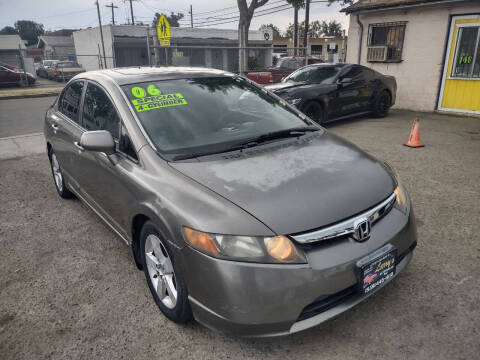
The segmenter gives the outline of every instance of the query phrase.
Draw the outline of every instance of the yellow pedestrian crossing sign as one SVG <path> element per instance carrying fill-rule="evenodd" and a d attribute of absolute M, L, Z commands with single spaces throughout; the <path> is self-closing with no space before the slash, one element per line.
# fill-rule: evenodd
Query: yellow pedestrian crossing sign
<path fill-rule="evenodd" d="M 160 42 L 160 46 L 170 46 L 170 26 L 164 14 L 161 14 L 157 24 L 157 32 L 158 38 Z"/>

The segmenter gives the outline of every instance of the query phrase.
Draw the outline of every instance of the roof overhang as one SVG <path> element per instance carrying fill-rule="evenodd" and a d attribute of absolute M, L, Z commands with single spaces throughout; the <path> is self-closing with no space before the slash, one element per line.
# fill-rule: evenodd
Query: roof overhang
<path fill-rule="evenodd" d="M 402 2 L 392 3 L 380 3 L 378 4 L 370 3 L 366 6 L 360 6 L 356 7 L 355 4 L 346 8 L 340 10 L 340 12 L 345 12 L 347 15 L 352 14 L 356 14 L 369 12 L 373 12 L 393 10 L 404 9 L 436 5 L 444 5 L 453 3 L 466 2 L 470 2 L 473 0 L 414 0 L 410 1 L 406 0 Z"/>

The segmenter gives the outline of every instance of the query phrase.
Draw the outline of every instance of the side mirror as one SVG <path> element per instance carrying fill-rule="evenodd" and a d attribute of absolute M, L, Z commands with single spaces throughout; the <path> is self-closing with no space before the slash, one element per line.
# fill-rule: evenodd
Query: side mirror
<path fill-rule="evenodd" d="M 345 77 L 345 78 L 340 79 L 337 83 L 340 85 L 348 85 L 352 83 L 353 82 L 352 78 Z"/>
<path fill-rule="evenodd" d="M 98 152 L 102 152 L 108 155 L 111 155 L 115 153 L 115 144 L 112 136 L 110 132 L 105 130 L 99 130 L 97 131 L 88 131 L 82 134 L 79 144 L 86 150 L 91 151 Z"/>

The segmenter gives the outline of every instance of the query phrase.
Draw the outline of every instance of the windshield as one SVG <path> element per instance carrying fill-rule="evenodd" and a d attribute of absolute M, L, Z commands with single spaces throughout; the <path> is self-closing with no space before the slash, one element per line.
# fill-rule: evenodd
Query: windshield
<path fill-rule="evenodd" d="M 316 84 L 331 84 L 342 69 L 342 66 L 307 66 L 296 71 L 291 74 L 282 81 L 287 82 L 302 82 Z"/>
<path fill-rule="evenodd" d="M 65 63 L 58 63 L 57 66 L 59 68 L 76 68 L 81 67 L 76 63 L 72 62 L 69 62 Z"/>
<path fill-rule="evenodd" d="M 233 145 L 263 134 L 310 125 L 309 120 L 304 120 L 274 97 L 239 77 L 207 77 L 201 78 L 159 81 L 126 85 L 122 87 L 129 100 L 132 104 L 147 134 L 160 152 L 174 155 L 215 150 L 227 149 Z"/>

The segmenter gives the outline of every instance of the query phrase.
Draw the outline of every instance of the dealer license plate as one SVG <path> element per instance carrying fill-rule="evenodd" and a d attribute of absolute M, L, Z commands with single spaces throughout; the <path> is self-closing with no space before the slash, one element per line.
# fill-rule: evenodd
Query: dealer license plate
<path fill-rule="evenodd" d="M 369 255 L 361 259 L 357 263 L 357 268 L 361 293 L 367 294 L 391 280 L 395 274 L 396 260 L 396 249 L 392 244 L 388 244 Z"/>

